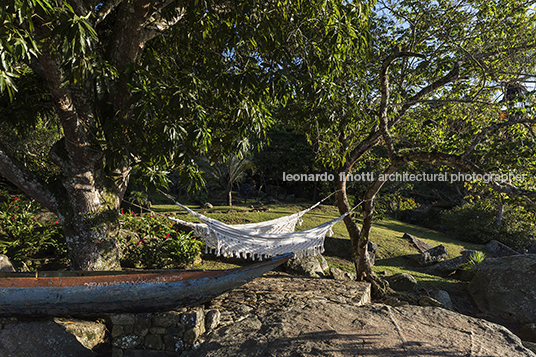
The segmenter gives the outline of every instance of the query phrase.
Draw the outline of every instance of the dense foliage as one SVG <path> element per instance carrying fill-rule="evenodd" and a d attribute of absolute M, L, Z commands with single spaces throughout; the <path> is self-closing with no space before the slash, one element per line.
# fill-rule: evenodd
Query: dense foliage
<path fill-rule="evenodd" d="M 442 224 L 457 238 L 463 241 L 474 243 L 485 244 L 493 240 L 497 240 L 514 249 L 518 249 L 527 248 L 536 241 L 536 227 L 534 223 L 534 213 L 518 206 L 506 206 L 504 210 L 504 217 L 499 225 L 497 221 L 497 209 L 492 207 L 484 202 L 478 203 L 469 203 L 444 212 L 441 218 Z"/>
<path fill-rule="evenodd" d="M 165 217 L 152 214 L 137 215 L 136 213 L 131 212 L 129 213 L 121 213 L 120 217 L 121 227 L 122 231 L 120 235 L 120 245 L 122 253 L 122 265 L 126 267 L 147 268 L 183 268 L 188 265 L 193 263 L 199 256 L 203 243 L 197 239 L 190 233 L 186 234 L 174 229 L 172 221 Z"/>
<path fill-rule="evenodd" d="M 5 254 L 19 269 L 24 263 L 29 269 L 34 269 L 39 266 L 39 260 L 51 259 L 60 261 L 66 257 L 66 249 L 65 240 L 61 232 L 61 227 L 56 220 L 52 223 L 36 219 L 38 212 L 42 210 L 41 206 L 34 201 L 29 201 L 24 198 L 14 197 L 9 200 L 0 204 L 0 253 Z"/>

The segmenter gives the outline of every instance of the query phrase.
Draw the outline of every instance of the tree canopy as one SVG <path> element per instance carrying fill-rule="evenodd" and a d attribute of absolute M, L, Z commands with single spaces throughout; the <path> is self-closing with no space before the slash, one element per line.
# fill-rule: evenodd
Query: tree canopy
<path fill-rule="evenodd" d="M 361 51 L 366 40 L 367 6 L 338 0 L 301 2 L 138 0 L 6 0 L 0 11 L 0 90 L 1 119 L 7 125 L 0 136 L 0 173 L 27 194 L 58 215 L 66 237 L 73 269 L 119 269 L 116 234 L 118 207 L 125 192 L 133 167 L 140 167 L 147 172 L 158 172 L 163 166 L 184 165 L 181 171 L 195 173 L 187 164 L 201 152 L 208 151 L 214 155 L 225 152 L 236 152 L 248 143 L 253 144 L 261 140 L 272 121 L 270 108 L 286 101 L 295 92 L 288 78 L 295 68 L 313 66 L 330 68 L 319 54 L 341 47 Z M 29 164 L 29 148 L 12 144 L 26 136 L 38 137 L 34 134 L 45 127 L 49 129 L 35 148 L 43 160 L 37 165 Z M 335 56 L 346 55 L 333 50 Z"/>

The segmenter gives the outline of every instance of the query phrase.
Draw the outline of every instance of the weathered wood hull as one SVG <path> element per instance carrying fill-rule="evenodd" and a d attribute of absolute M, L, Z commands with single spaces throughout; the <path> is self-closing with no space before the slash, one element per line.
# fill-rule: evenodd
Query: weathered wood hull
<path fill-rule="evenodd" d="M 210 271 L 200 271 L 128 272 L 86 272 L 42 273 L 35 275 L 11 273 L 0 275 L 0 316 L 45 316 L 82 315 L 110 313 L 164 311 L 198 304 L 208 301 L 225 292 L 233 289 L 273 269 L 293 256 L 288 253 L 257 264 L 235 269 Z"/>

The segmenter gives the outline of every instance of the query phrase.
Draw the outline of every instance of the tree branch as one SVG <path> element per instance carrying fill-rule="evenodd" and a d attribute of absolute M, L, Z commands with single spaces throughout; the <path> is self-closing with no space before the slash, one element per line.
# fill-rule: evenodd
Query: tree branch
<path fill-rule="evenodd" d="M 380 79 L 381 93 L 379 117 L 379 125 L 389 157 L 393 158 L 395 154 L 392 138 L 389 132 L 388 123 L 388 112 L 387 112 L 390 93 L 389 82 L 389 77 L 388 70 L 391 65 L 396 59 L 406 57 L 414 57 L 425 58 L 425 56 L 413 52 L 399 51 L 396 50 L 384 60 L 380 73 Z"/>
<path fill-rule="evenodd" d="M 54 213 L 58 215 L 58 203 L 48 184 L 24 166 L 21 162 L 10 156 L 4 146 L 0 142 L 0 173 L 7 179 L 14 184 L 26 194 L 34 199 Z"/>

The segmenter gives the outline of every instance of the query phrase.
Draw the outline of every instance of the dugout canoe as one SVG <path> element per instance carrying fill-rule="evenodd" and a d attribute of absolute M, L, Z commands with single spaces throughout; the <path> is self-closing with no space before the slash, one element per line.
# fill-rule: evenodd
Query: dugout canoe
<path fill-rule="evenodd" d="M 0 273 L 0 316 L 44 316 L 89 315 L 108 313 L 166 311 L 202 303 L 210 300 L 225 292 L 244 284 L 286 262 L 293 254 L 286 254 L 255 264 L 239 268 L 225 270 L 195 271 L 92 272 L 71 271 L 63 272 L 18 273 Z"/>

